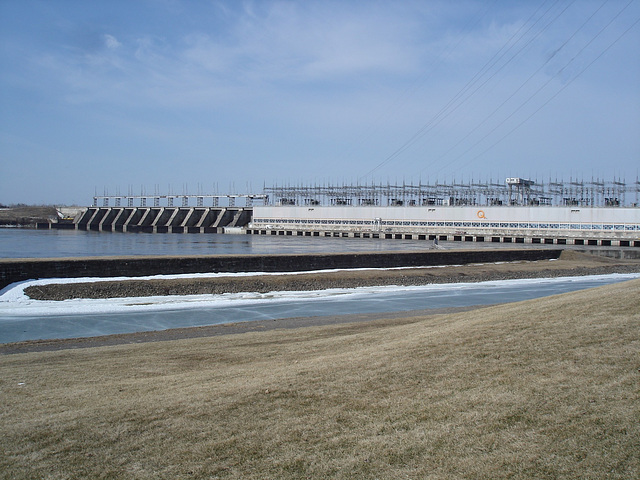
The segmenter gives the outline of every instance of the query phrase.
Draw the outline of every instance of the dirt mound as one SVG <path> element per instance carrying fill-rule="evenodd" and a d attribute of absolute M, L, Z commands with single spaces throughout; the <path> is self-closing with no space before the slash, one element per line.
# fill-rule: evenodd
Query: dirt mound
<path fill-rule="evenodd" d="M 20 206 L 16 207 L 0 208 L 0 225 L 25 226 L 34 225 L 37 223 L 47 222 L 58 217 L 56 208 L 51 206 Z"/>

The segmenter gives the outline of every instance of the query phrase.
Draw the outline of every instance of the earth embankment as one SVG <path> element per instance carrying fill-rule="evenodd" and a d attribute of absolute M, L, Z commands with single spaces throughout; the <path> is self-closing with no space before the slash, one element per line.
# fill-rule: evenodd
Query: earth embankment
<path fill-rule="evenodd" d="M 598 257 L 565 250 L 557 260 L 520 261 L 502 263 L 483 263 L 423 268 L 345 270 L 333 272 L 327 272 L 203 278 L 199 277 L 190 278 L 112 281 L 39 285 L 26 288 L 25 292 L 29 297 L 39 300 L 62 300 L 76 298 L 117 298 L 174 295 L 217 294 L 244 292 L 303 291 L 337 288 L 354 288 L 370 286 L 393 285 L 409 286 L 442 283 L 476 282 L 507 279 L 594 275 L 600 274 L 640 272 L 640 260 L 624 260 Z"/>
<path fill-rule="evenodd" d="M 203 255 L 167 256 L 156 255 L 140 256 L 50 258 L 28 258 L 0 259 L 0 289 L 15 282 L 33 279 L 95 277 L 138 277 L 173 274 L 257 272 L 298 272 L 334 269 L 413 267 L 455 265 L 463 265 L 480 262 L 485 263 L 557 259 L 563 250 L 555 248 L 534 249 L 530 248 L 515 249 L 431 250 L 427 247 L 424 251 L 415 251 L 288 254 Z"/>

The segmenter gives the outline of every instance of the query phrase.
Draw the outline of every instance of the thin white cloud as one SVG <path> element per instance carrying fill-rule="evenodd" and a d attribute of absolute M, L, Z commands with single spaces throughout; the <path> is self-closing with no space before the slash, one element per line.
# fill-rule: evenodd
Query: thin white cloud
<path fill-rule="evenodd" d="M 106 100 L 110 92 L 116 93 L 112 101 L 133 102 L 138 105 L 146 98 L 152 102 L 180 107 L 176 100 L 185 101 L 184 107 L 214 105 L 222 98 L 217 92 L 244 91 L 243 95 L 259 95 L 262 88 L 268 89 L 263 93 L 269 97 L 278 88 L 310 88 L 322 82 L 347 82 L 360 75 L 379 74 L 397 75 L 416 70 L 420 55 L 416 48 L 418 32 L 412 30 L 405 19 L 390 20 L 384 12 L 339 11 L 324 9 L 319 4 L 308 10 L 300 4 L 275 2 L 260 5 L 260 9 L 249 3 L 232 17 L 228 10 L 224 12 L 226 33 L 222 35 L 215 31 L 187 32 L 170 40 L 157 36 L 143 35 L 126 43 L 109 34 L 103 35 L 105 51 L 80 52 L 76 55 L 63 51 L 47 54 L 53 76 L 68 81 L 71 88 L 84 90 L 77 98 L 91 99 L 92 92 L 97 102 Z"/>
<path fill-rule="evenodd" d="M 116 49 L 121 46 L 121 43 L 113 36 L 109 34 L 105 34 L 103 38 L 104 38 L 105 46 L 109 49 L 113 50 Z"/>

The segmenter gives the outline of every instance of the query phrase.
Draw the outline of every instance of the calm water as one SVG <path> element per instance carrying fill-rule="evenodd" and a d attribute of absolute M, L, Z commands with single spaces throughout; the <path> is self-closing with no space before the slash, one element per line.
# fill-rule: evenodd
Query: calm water
<path fill-rule="evenodd" d="M 174 305 L 155 306 L 147 298 L 140 302 L 142 309 L 126 305 L 128 312 L 118 311 L 118 299 L 107 300 L 101 313 L 93 312 L 93 301 L 69 302 L 70 311 L 63 313 L 43 302 L 32 302 L 37 308 L 44 307 L 42 312 L 30 314 L 27 308 L 6 301 L 0 295 L 0 343 L 41 338 L 64 338 L 121 333 L 233 322 L 306 316 L 410 310 L 454 306 L 476 305 L 528 299 L 620 281 L 627 278 L 606 276 L 598 279 L 576 278 L 561 282 L 557 279 L 470 285 L 434 286 L 419 289 L 405 288 L 360 289 L 340 294 L 313 293 L 294 298 L 284 294 L 276 294 L 267 299 L 240 299 L 229 302 L 209 298 L 196 307 L 193 300 L 176 298 Z M 59 257 L 126 255 L 264 254 L 273 253 L 330 253 L 364 251 L 421 250 L 430 248 L 432 243 L 427 241 L 370 239 L 204 234 L 140 234 L 0 228 L 0 258 Z M 450 243 L 447 248 L 478 247 L 473 243 Z"/>
<path fill-rule="evenodd" d="M 121 233 L 5 228 L 0 228 L 0 258 L 27 258 L 131 255 L 185 255 L 232 254 L 307 253 L 335 253 L 361 251 L 417 250 L 429 248 L 431 241 L 313 237 L 206 234 L 163 234 Z"/>
<path fill-rule="evenodd" d="M 434 308 L 479 305 L 519 301 L 609 284 L 639 277 L 635 274 L 546 279 L 514 280 L 468 284 L 433 285 L 420 287 L 379 287 L 350 290 L 298 293 L 285 293 L 267 296 L 256 296 L 229 301 L 220 296 L 202 296 L 195 302 L 188 297 L 175 297 L 171 304 L 153 304 L 162 301 L 157 297 L 143 298 L 138 305 L 132 299 L 103 301 L 81 300 L 68 302 L 68 308 L 76 314 L 29 315 L 27 307 L 25 315 L 3 314 L 3 306 L 0 301 L 0 343 L 38 339 L 82 337 L 227 323 L 231 322 L 358 313 L 406 311 Z M 100 313 L 86 313 L 95 309 L 97 303 L 98 309 L 114 309 Z M 121 310 L 131 308 L 130 313 Z"/>

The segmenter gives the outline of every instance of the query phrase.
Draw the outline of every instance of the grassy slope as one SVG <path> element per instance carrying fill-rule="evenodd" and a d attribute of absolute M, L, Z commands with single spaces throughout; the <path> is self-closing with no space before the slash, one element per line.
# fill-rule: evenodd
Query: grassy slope
<path fill-rule="evenodd" d="M 458 314 L 420 318 L 137 345 L 0 356 L 0 474 L 8 478 L 584 478 L 640 478 L 640 280 L 607 287 Z"/>

